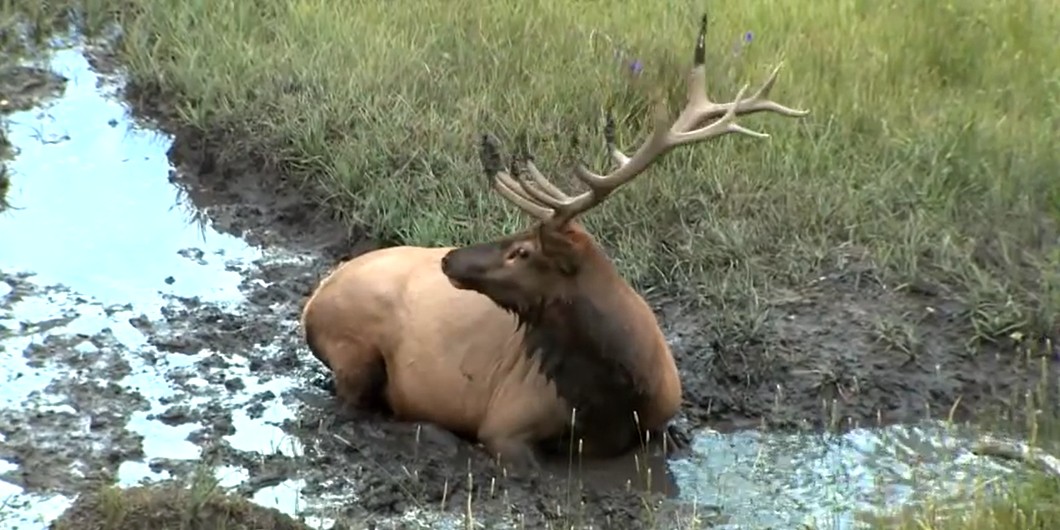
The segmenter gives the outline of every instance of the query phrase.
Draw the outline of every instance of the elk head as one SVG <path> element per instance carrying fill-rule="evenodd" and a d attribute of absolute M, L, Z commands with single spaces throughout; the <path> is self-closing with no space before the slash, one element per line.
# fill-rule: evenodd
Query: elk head
<path fill-rule="evenodd" d="M 708 16 L 703 15 L 694 51 L 694 60 L 687 82 L 687 104 L 675 120 L 671 120 L 663 101 L 656 101 L 653 132 L 630 157 L 615 147 L 614 121 L 609 115 L 604 135 L 611 157 L 618 167 L 606 175 L 597 174 L 580 163 L 573 164 L 573 174 L 590 189 L 572 198 L 554 185 L 535 166 L 528 148 L 506 170 L 501 161 L 498 142 L 492 135 L 483 135 L 480 151 L 482 164 L 496 192 L 538 221 L 530 229 L 498 240 L 451 250 L 442 260 L 442 270 L 456 288 L 479 291 L 503 308 L 520 313 L 546 300 L 563 298 L 586 279 L 614 274 L 614 268 L 590 235 L 574 220 L 577 216 L 602 203 L 611 193 L 643 172 L 652 164 L 675 147 L 706 141 L 730 133 L 738 133 L 759 138 L 768 138 L 767 134 L 746 129 L 735 122 L 736 115 L 767 111 L 790 117 L 804 117 L 810 111 L 790 109 L 767 98 L 781 66 L 776 67 L 762 86 L 751 97 L 743 98 L 748 86 L 744 84 L 733 101 L 726 103 L 713 103 L 706 94 L 705 61 L 705 39 Z"/>

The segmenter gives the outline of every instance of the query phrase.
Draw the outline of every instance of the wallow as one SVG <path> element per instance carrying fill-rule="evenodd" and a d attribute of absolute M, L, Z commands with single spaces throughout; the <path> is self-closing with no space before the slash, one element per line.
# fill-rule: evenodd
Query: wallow
<path fill-rule="evenodd" d="M 753 95 L 745 98 L 746 84 L 732 102 L 716 103 L 706 95 L 705 40 L 707 17 L 703 16 L 694 50 L 686 106 L 673 121 L 661 100 L 655 107 L 653 133 L 629 156 L 618 149 L 610 116 L 604 135 L 615 169 L 600 175 L 578 162 L 571 171 L 589 190 L 571 197 L 543 176 L 526 147 L 507 168 L 501 161 L 499 141 L 490 134 L 483 135 L 480 151 L 482 164 L 495 191 L 535 220 L 530 229 L 495 240 L 459 248 L 392 247 L 368 252 L 342 264 L 322 280 L 304 307 L 301 322 L 309 350 L 332 372 L 337 397 L 353 410 L 384 410 L 400 421 L 428 422 L 481 444 L 490 455 L 516 467 L 537 466 L 538 450 L 569 446 L 574 439 L 585 457 L 613 457 L 632 449 L 649 436 L 663 437 L 682 403 L 682 386 L 673 355 L 651 307 L 621 275 L 594 237 L 577 221 L 578 216 L 603 203 L 616 190 L 634 179 L 671 150 L 735 133 L 760 138 L 769 136 L 741 127 L 736 116 L 766 111 L 789 117 L 804 117 L 809 111 L 792 109 L 768 99 L 780 66 Z"/>

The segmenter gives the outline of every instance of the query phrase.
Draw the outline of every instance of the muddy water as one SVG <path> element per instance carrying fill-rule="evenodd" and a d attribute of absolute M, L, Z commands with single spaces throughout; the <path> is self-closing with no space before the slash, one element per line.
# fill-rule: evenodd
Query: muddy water
<path fill-rule="evenodd" d="M 125 485 L 183 475 L 205 466 L 213 469 L 223 486 L 235 488 L 264 505 L 315 516 L 308 523 L 323 528 L 331 506 L 357 501 L 340 488 L 327 489 L 335 472 L 306 465 L 304 439 L 286 434 L 305 412 L 300 392 L 309 379 L 290 301 L 302 286 L 286 286 L 281 278 L 316 258 L 251 247 L 240 239 L 213 231 L 170 181 L 169 137 L 132 123 L 111 84 L 94 73 L 78 48 L 56 51 L 49 68 L 67 79 L 56 97 L 32 109 L 7 115 L 9 138 L 17 153 L 8 165 L 13 182 L 8 201 L 16 208 L 0 215 L 0 522 L 4 528 L 41 528 L 61 513 L 78 491 L 91 484 L 112 481 Z M 954 496 L 974 482 L 1009 471 L 967 453 L 968 435 L 934 424 L 853 431 L 842 436 L 702 433 L 694 438 L 694 455 L 670 463 L 680 492 L 675 500 L 704 519 L 734 528 L 791 528 L 810 523 L 820 528 L 853 528 L 860 511 L 905 505 L 929 495 Z M 430 527 L 455 526 L 456 519 L 420 515 L 404 518 Z"/>
<path fill-rule="evenodd" d="M 705 506 L 702 511 L 718 511 L 727 523 L 720 528 L 807 528 L 857 529 L 860 522 L 915 503 L 941 502 L 951 508 L 974 500 L 975 495 L 987 482 L 1009 474 L 1013 469 L 994 460 L 973 455 L 969 449 L 975 433 L 936 421 L 912 425 L 850 430 L 844 434 L 778 434 L 749 431 L 733 434 L 703 433 L 693 442 L 696 455 L 670 464 L 682 487 L 681 500 Z"/>
<path fill-rule="evenodd" d="M 187 344 L 167 343 L 165 329 L 176 314 L 203 308 L 234 308 L 246 302 L 240 286 L 255 261 L 265 259 L 262 251 L 196 222 L 196 214 L 167 180 L 169 138 L 133 124 L 109 84 L 102 85 L 79 50 L 59 50 L 51 60 L 50 69 L 65 78 L 62 96 L 30 110 L 8 114 L 8 137 L 17 153 L 7 166 L 13 182 L 7 201 L 15 208 L 0 216 L 0 474 L 0 521 L 38 529 L 39 521 L 54 518 L 69 502 L 79 483 L 112 478 L 125 485 L 169 475 L 167 469 L 199 461 L 207 443 L 220 444 L 236 453 L 296 453 L 300 447 L 273 424 L 292 415 L 279 398 L 253 401 L 257 410 L 244 408 L 259 395 L 281 396 L 293 381 L 282 377 L 263 378 L 250 373 L 250 359 Z M 203 434 L 211 419 L 196 410 L 212 410 L 227 424 L 216 441 Z M 242 475 L 238 468 L 225 468 L 224 483 Z M 262 499 L 276 493 L 262 489 Z"/>

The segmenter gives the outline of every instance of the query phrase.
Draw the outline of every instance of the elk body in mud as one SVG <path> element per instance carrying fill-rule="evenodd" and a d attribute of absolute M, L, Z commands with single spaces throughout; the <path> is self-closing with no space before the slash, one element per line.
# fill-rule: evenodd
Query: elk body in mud
<path fill-rule="evenodd" d="M 612 123 L 605 134 L 616 169 L 602 176 L 577 163 L 572 172 L 589 190 L 572 198 L 549 182 L 525 152 L 514 171 L 502 166 L 496 139 L 484 135 L 481 148 L 482 162 L 496 192 L 536 220 L 528 230 L 493 241 L 459 248 L 394 247 L 370 252 L 342 264 L 321 282 L 304 307 L 301 324 L 310 350 L 333 374 L 337 397 L 353 408 L 384 408 L 399 420 L 429 422 L 482 444 L 491 455 L 518 466 L 536 465 L 535 448 L 564 446 L 577 436 L 584 456 L 610 457 L 632 449 L 645 433 L 662 433 L 681 406 L 682 389 L 677 366 L 655 316 L 648 304 L 623 278 L 593 237 L 574 219 L 597 205 L 672 149 L 734 133 L 767 138 L 736 123 L 737 115 L 768 111 L 795 118 L 808 114 L 768 100 L 779 66 L 756 93 L 744 99 L 745 85 L 732 102 L 715 103 L 705 95 L 705 15 L 695 47 L 685 108 L 673 122 L 662 103 L 655 108 L 655 130 L 630 157 L 615 147 Z"/>

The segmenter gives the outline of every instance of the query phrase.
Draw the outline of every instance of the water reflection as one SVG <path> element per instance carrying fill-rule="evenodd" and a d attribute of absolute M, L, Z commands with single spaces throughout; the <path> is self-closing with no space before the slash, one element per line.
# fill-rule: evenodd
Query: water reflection
<path fill-rule="evenodd" d="M 855 529 L 859 513 L 879 513 L 933 497 L 951 499 L 948 504 L 956 503 L 983 481 L 1008 474 L 1013 469 L 994 460 L 973 455 L 970 451 L 974 433 L 965 427 L 950 426 L 940 422 L 924 422 L 916 425 L 898 425 L 880 428 L 859 428 L 840 435 L 827 433 L 783 434 L 748 431 L 727 434 L 703 433 L 693 443 L 696 456 L 671 463 L 680 486 L 682 501 L 717 506 L 730 521 L 719 528 L 794 528 L 807 524 L 814 528 Z"/>
<path fill-rule="evenodd" d="M 242 402 L 266 386 L 278 395 L 293 383 L 288 379 L 274 378 L 266 385 L 258 384 L 243 363 L 228 370 L 248 382 L 245 392 L 233 391 L 218 384 L 184 385 L 180 376 L 212 351 L 193 355 L 158 352 L 130 319 L 157 321 L 177 297 L 194 297 L 204 303 L 232 306 L 245 302 L 239 287 L 244 273 L 263 253 L 241 240 L 195 222 L 198 212 L 169 180 L 169 136 L 135 125 L 112 85 L 92 71 L 80 48 L 56 50 L 46 66 L 64 78 L 34 107 L 5 115 L 6 139 L 12 143 L 12 157 L 4 163 L 12 183 L 7 199 L 18 208 L 0 214 L 0 423 L 0 528 L 39 529 L 58 516 L 71 500 L 66 494 L 46 495 L 23 489 L 25 472 L 50 477 L 49 491 L 70 492 L 71 483 L 108 455 L 134 455 L 120 462 L 116 477 L 122 486 L 167 475 L 150 469 L 156 459 L 196 461 L 202 451 L 187 436 L 202 425 L 196 421 L 168 425 L 155 418 L 175 399 L 193 406 L 220 401 Z M 280 444 L 275 427 L 267 424 L 292 411 L 270 404 L 268 418 L 240 417 L 231 441 L 244 451 L 257 451 L 271 443 Z M 34 416 L 54 410 L 68 422 L 42 422 Z M 99 391 L 118 385 L 126 390 L 113 401 Z M 118 418 L 124 421 L 98 428 L 98 418 Z M 44 82 L 55 82 L 56 76 L 43 76 Z"/>

